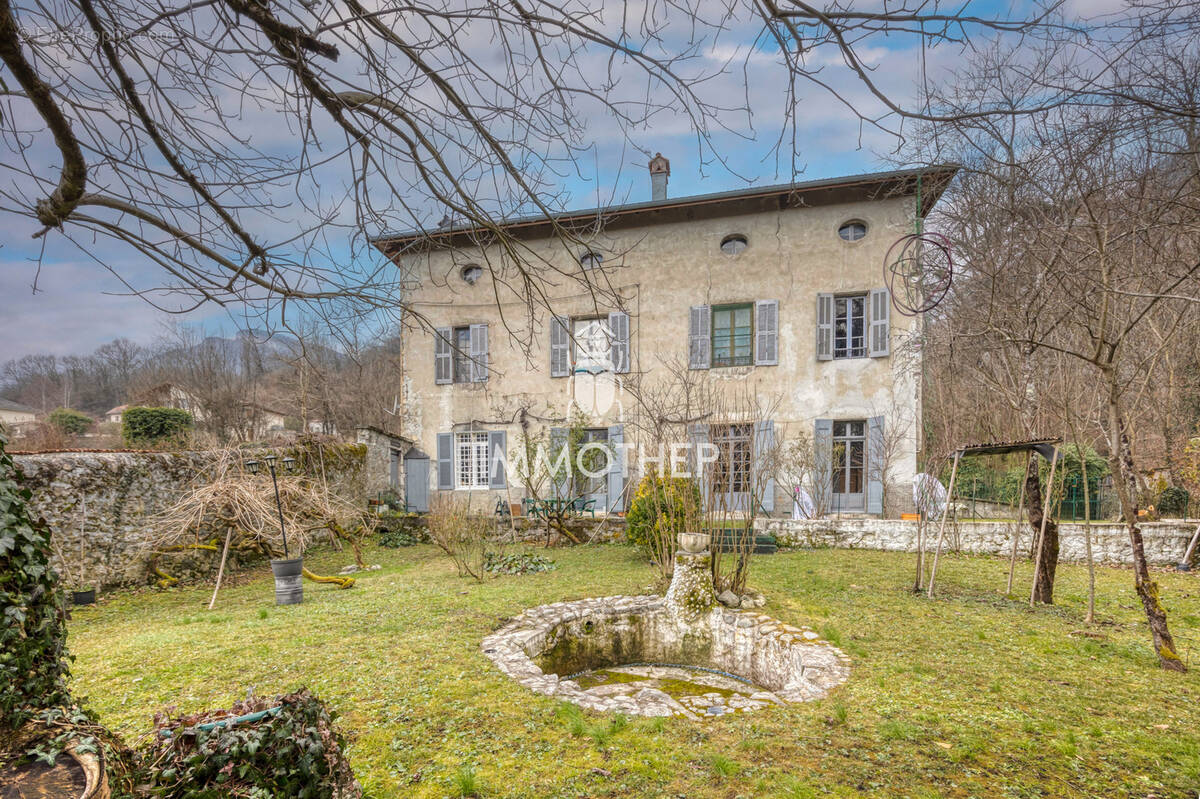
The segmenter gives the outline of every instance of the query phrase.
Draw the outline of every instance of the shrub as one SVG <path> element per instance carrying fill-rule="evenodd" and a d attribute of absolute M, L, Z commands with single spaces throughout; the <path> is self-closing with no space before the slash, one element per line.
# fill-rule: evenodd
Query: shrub
<path fill-rule="evenodd" d="M 322 701 L 303 688 L 296 693 L 271 700 L 256 698 L 236 703 L 232 708 L 173 719 L 161 713 L 155 719 L 155 734 L 147 761 L 154 763 L 154 795 L 182 799 L 197 799 L 220 796 L 244 796 L 311 797 L 315 799 L 348 799 L 362 795 L 342 750 L 343 741 Z M 203 727 L 212 720 L 267 711 L 277 705 L 281 710 L 236 726 Z"/>
<path fill-rule="evenodd" d="M 688 479 L 661 476 L 653 470 L 640 481 L 628 514 L 626 536 L 630 542 L 640 547 L 662 568 L 669 569 L 676 544 L 678 533 L 686 531 L 689 523 L 694 523 L 699 517 L 701 505 L 700 491 L 695 482 Z"/>
<path fill-rule="evenodd" d="M 489 552 L 485 554 L 484 567 L 487 572 L 498 574 L 522 574 L 546 572 L 556 569 L 556 565 L 553 560 L 544 556 L 529 552 L 517 552 L 504 554 Z"/>
<path fill-rule="evenodd" d="M 79 435 L 85 432 L 94 424 L 94 420 L 85 414 L 68 408 L 58 408 L 48 415 L 47 420 L 52 426 L 65 435 Z"/>
<path fill-rule="evenodd" d="M 473 511 L 469 502 L 454 496 L 440 495 L 433 498 L 427 519 L 431 541 L 452 559 L 460 576 L 469 576 L 481 582 L 486 574 L 484 567 L 485 558 L 488 550 L 487 537 L 494 523 L 492 518 Z"/>
<path fill-rule="evenodd" d="M 147 447 L 166 444 L 170 445 L 185 443 L 194 425 L 193 416 L 188 412 L 180 409 L 157 407 L 131 407 L 123 413 L 123 438 L 127 446 Z"/>
<path fill-rule="evenodd" d="M 5 609 L 0 621 L 0 739 L 5 728 L 15 730 L 31 718 L 38 709 L 71 705 L 66 683 L 68 674 L 64 599 L 58 579 L 50 564 L 50 530 L 44 521 L 31 515 L 26 507 L 32 492 L 21 484 L 19 473 L 5 450 L 8 439 L 0 432 L 0 507 L 5 509 L 0 521 L 0 605 Z"/>
<path fill-rule="evenodd" d="M 1188 508 L 1190 497 L 1189 493 L 1183 488 L 1168 486 L 1159 493 L 1155 506 L 1160 515 L 1166 517 L 1182 516 Z"/>

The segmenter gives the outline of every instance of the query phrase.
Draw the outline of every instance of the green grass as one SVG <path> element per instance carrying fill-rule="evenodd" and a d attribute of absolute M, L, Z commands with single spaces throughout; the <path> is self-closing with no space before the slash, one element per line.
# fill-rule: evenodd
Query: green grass
<path fill-rule="evenodd" d="M 306 584 L 304 605 L 276 608 L 269 571 L 224 588 L 215 611 L 205 610 L 211 586 L 116 594 L 95 607 L 75 609 L 70 625 L 74 686 L 106 722 L 132 739 L 148 730 L 151 713 L 170 704 L 185 712 L 228 705 L 248 692 L 271 696 L 305 684 L 330 703 L 349 739 L 348 754 L 363 785 L 375 797 L 843 797 L 1196 797 L 1200 778 L 1200 575 L 1156 574 L 1182 654 L 1195 669 L 1181 676 L 1157 669 L 1128 570 L 1099 569 L 1097 639 L 1082 635 L 1087 573 L 1077 566 L 1059 567 L 1058 606 L 1031 611 L 1023 602 L 1002 597 L 1007 561 L 943 555 L 937 600 L 910 594 L 912 555 L 829 549 L 756 558 L 750 582 L 769 597 L 764 613 L 836 636 L 854 664 L 850 680 L 826 700 L 701 721 L 601 717 L 529 692 L 501 675 L 479 651 L 479 639 L 527 607 L 559 600 L 652 590 L 654 575 L 629 547 L 597 546 L 555 551 L 557 571 L 472 582 L 458 578 L 449 562 L 427 546 L 367 552 L 384 569 L 362 574 L 351 590 Z M 335 572 L 349 556 L 321 551 L 308 559 L 316 571 Z M 1019 574 L 1027 587 L 1030 565 L 1023 562 Z"/>

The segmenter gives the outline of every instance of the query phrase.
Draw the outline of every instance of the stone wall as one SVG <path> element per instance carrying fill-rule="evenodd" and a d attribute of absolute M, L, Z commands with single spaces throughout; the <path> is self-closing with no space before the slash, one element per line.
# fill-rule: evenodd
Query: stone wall
<path fill-rule="evenodd" d="M 147 520 L 175 503 L 215 456 L 208 452 L 56 452 L 14 455 L 14 460 L 25 476 L 26 484 L 32 491 L 31 512 L 45 518 L 53 530 L 55 566 L 69 585 L 111 586 L 144 584 L 149 580 L 151 555 Z M 337 461 L 343 468 L 327 470 L 334 490 L 357 503 L 363 502 L 362 449 L 348 450 Z M 171 574 L 182 578 L 205 576 L 213 558 L 171 555 Z"/>
<path fill-rule="evenodd" d="M 918 521 L 855 518 L 851 519 L 795 520 L 759 519 L 756 525 L 760 531 L 773 534 L 780 546 L 858 548 L 897 551 L 916 551 Z M 1010 555 L 1015 523 L 1002 521 L 973 521 L 969 522 L 946 522 L 945 550 L 981 554 Z M 1141 524 L 1146 556 L 1150 564 L 1171 565 L 1182 559 L 1196 524 L 1180 522 L 1158 522 Z M 1094 559 L 1100 563 L 1122 565 L 1131 563 L 1132 554 L 1127 530 L 1123 524 L 1099 523 L 1091 526 Z M 1084 524 L 1060 524 L 1060 558 L 1064 561 L 1082 562 L 1086 560 Z M 1026 523 L 1020 533 L 1019 552 L 1028 553 L 1033 533 Z M 938 524 L 930 521 L 925 529 L 927 551 L 936 545 Z"/>

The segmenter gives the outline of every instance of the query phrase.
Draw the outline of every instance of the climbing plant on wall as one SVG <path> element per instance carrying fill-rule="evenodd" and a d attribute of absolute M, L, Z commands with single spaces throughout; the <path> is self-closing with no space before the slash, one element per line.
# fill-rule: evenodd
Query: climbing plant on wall
<path fill-rule="evenodd" d="M 31 492 L 20 484 L 20 475 L 6 450 L 7 437 L 0 431 L 0 733 L 15 730 L 31 718 L 37 709 L 70 704 L 66 683 L 68 672 L 64 597 L 50 562 L 50 530 L 43 520 L 32 518 L 27 507 Z"/>

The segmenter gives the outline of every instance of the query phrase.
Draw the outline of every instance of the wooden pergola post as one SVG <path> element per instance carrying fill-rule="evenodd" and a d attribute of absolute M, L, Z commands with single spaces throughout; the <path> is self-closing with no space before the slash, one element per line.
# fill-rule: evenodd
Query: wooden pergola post
<path fill-rule="evenodd" d="M 936 574 L 938 567 L 940 555 L 944 539 L 946 522 L 953 500 L 957 471 L 962 452 L 955 451 L 946 503 L 943 509 L 939 530 L 939 534 L 930 576 L 927 594 L 929 598 L 933 598 Z"/>
<path fill-rule="evenodd" d="M 1053 484 L 1059 453 L 1059 445 L 1055 444 L 1052 456 L 1051 465 L 1047 486 L 1042 518 L 1035 553 L 1035 562 L 1029 602 L 1031 608 L 1035 606 L 1035 599 L 1037 584 L 1037 580 L 1040 569 L 1043 542 L 1051 500 L 1054 488 Z"/>
<path fill-rule="evenodd" d="M 1015 562 L 1017 558 L 1019 538 L 1023 517 L 1023 505 L 1026 482 L 1023 478 L 1021 482 L 1018 504 L 1018 513 L 1014 533 L 1006 591 L 1006 596 L 1012 594 L 1015 568 Z M 1024 473 L 1027 475 L 1028 467 L 1028 457 Z M 1029 457 L 1036 457 L 1036 453 L 1031 453 Z"/>

